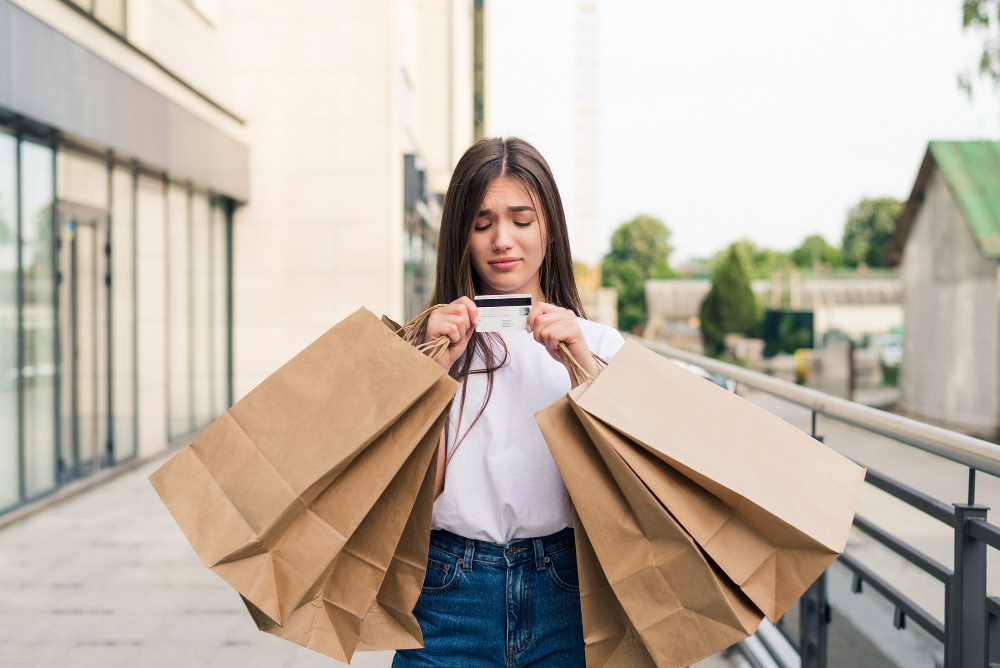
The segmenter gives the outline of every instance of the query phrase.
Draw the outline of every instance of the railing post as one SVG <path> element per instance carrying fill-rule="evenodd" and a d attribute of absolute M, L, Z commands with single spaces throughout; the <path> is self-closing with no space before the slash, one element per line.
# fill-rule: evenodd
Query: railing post
<path fill-rule="evenodd" d="M 807 590 L 800 599 L 799 619 L 799 649 L 801 660 L 801 668 L 827 668 L 827 626 L 830 620 L 830 608 L 827 601 L 826 573 L 823 573 Z"/>
<path fill-rule="evenodd" d="M 972 538 L 968 531 L 968 521 L 974 519 L 986 520 L 988 507 L 976 505 L 954 504 L 955 509 L 954 544 L 954 573 L 948 585 L 945 620 L 946 642 L 945 668 L 985 668 L 987 653 L 986 584 L 987 565 L 986 556 L 986 544 Z"/>

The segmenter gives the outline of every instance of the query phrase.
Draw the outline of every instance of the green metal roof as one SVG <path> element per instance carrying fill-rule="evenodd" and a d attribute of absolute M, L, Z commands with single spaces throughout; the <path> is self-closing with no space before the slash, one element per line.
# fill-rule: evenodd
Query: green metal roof
<path fill-rule="evenodd" d="M 1000 142 L 982 141 L 932 141 L 929 146 L 929 151 L 942 174 L 984 256 L 991 258 L 1000 258 Z"/>

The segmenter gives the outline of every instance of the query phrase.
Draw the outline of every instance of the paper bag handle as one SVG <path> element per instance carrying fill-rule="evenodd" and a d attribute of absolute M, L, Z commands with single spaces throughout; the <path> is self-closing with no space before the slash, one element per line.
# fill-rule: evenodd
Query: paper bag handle
<path fill-rule="evenodd" d="M 594 377 L 590 375 L 582 365 L 572 355 L 564 342 L 559 342 L 558 348 L 564 359 L 574 384 L 579 385 L 586 381 L 593 381 Z M 607 367 L 608 362 L 594 353 L 590 353 L 601 368 Z"/>
<path fill-rule="evenodd" d="M 416 343 L 417 333 L 426 321 L 433 310 L 446 306 L 446 304 L 437 304 L 426 309 L 394 331 L 405 341 L 413 345 L 421 352 L 426 354 L 437 361 L 452 342 L 448 336 L 441 336 L 435 341 L 420 343 Z"/>

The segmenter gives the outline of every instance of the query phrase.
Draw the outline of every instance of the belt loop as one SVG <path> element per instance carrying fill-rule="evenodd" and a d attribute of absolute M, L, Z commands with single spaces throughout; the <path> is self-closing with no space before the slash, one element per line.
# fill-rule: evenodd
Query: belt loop
<path fill-rule="evenodd" d="M 538 570 L 544 570 L 546 566 L 545 563 L 545 557 L 543 545 L 541 538 L 532 538 L 533 543 L 536 566 Z"/>
<path fill-rule="evenodd" d="M 465 542 L 465 551 L 462 564 L 463 571 L 469 572 L 472 571 L 473 565 L 473 559 L 475 548 L 475 541 L 466 537 Z"/>

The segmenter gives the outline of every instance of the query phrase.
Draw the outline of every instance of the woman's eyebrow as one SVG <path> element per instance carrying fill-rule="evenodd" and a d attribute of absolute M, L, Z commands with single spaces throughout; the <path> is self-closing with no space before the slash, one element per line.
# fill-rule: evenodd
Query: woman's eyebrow
<path fill-rule="evenodd" d="M 535 212 L 532 206 L 512 206 L 508 208 L 508 213 L 517 213 L 527 211 Z M 489 209 L 484 209 L 479 212 L 478 217 L 484 217 L 492 215 L 492 211 Z"/>

